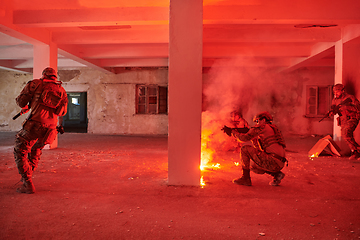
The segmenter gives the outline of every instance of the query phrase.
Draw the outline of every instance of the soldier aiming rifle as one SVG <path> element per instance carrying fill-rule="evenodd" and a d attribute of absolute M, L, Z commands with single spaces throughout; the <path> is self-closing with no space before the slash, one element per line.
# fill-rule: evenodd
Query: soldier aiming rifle
<path fill-rule="evenodd" d="M 332 101 L 331 109 L 328 114 L 326 114 L 324 118 L 328 115 L 331 116 L 338 114 L 337 120 L 338 124 L 341 128 L 341 137 L 345 140 L 351 151 L 350 159 L 356 159 L 360 157 L 360 145 L 355 141 L 353 133 L 358 125 L 360 117 L 360 103 L 358 99 L 354 96 L 346 92 L 343 84 L 336 84 L 333 88 L 334 98 Z M 319 120 L 322 121 L 323 119 Z"/>
<path fill-rule="evenodd" d="M 320 122 L 324 120 L 324 119 L 337 114 L 340 116 L 342 115 L 340 111 L 340 107 L 345 105 L 348 104 L 352 103 L 352 102 L 351 98 L 348 98 L 338 105 L 333 105 L 331 106 L 331 110 L 327 112 L 325 116 L 321 119 L 318 121 Z"/>
<path fill-rule="evenodd" d="M 250 170 L 258 174 L 262 174 L 266 173 L 272 176 L 273 180 L 269 184 L 273 186 L 278 186 L 285 175 L 285 174 L 281 171 L 287 161 L 285 157 L 285 141 L 279 129 L 272 123 L 273 119 L 269 112 L 261 112 L 255 116 L 253 120 L 256 124 L 256 125 L 250 128 L 230 128 L 225 126 L 221 129 L 229 136 L 233 136 L 240 142 L 246 142 L 251 141 L 253 145 L 245 145 L 241 147 L 240 156 L 242 171 L 242 177 L 233 180 L 233 183 L 240 185 L 251 186 L 252 184 L 250 176 Z"/>

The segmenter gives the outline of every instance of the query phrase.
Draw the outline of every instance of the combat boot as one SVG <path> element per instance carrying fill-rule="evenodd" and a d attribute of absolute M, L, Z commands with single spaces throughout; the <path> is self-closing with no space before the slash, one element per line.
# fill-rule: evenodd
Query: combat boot
<path fill-rule="evenodd" d="M 354 160 L 359 158 L 360 157 L 360 153 L 356 150 L 354 151 L 352 151 L 350 156 L 349 159 L 350 160 Z"/>
<path fill-rule="evenodd" d="M 285 176 L 286 175 L 282 172 L 280 171 L 278 172 L 269 174 L 273 176 L 273 180 L 269 183 L 271 186 L 278 186 L 281 182 L 281 181 Z"/>
<path fill-rule="evenodd" d="M 23 180 L 23 184 L 19 189 L 18 187 L 17 192 L 22 193 L 31 194 L 35 193 L 35 188 L 33 184 L 32 179 L 25 180 L 23 177 L 22 182 Z"/>
<path fill-rule="evenodd" d="M 243 173 L 242 177 L 238 179 L 234 179 L 233 182 L 234 183 L 240 185 L 248 186 L 252 186 L 250 175 L 250 170 L 248 169 L 243 169 Z"/>

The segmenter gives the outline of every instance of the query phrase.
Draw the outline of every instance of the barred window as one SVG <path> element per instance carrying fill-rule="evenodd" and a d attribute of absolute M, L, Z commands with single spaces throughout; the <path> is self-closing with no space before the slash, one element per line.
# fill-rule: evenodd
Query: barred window
<path fill-rule="evenodd" d="M 137 85 L 136 88 L 137 89 L 136 94 L 136 113 L 139 114 L 167 114 L 167 100 L 168 90 L 166 86 L 150 85 Z"/>
<path fill-rule="evenodd" d="M 325 115 L 330 109 L 331 102 L 332 98 L 332 87 L 330 86 L 317 86 L 311 85 L 306 87 L 306 117 L 321 117 Z"/>

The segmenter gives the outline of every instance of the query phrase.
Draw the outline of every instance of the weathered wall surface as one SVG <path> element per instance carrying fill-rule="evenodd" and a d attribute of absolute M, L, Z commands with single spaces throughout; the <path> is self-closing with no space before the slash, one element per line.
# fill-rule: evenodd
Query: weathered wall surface
<path fill-rule="evenodd" d="M 274 123 L 278 125 L 284 134 L 289 134 L 312 135 L 310 134 L 323 135 L 332 134 L 332 120 L 325 120 L 319 123 L 319 118 L 306 118 L 306 85 L 317 85 L 322 86 L 333 85 L 334 79 L 334 68 L 304 68 L 288 74 L 281 74 L 264 69 L 239 68 L 217 69 L 214 68 L 209 70 L 204 76 L 204 97 L 206 101 L 204 107 L 207 111 L 207 122 L 203 122 L 203 126 L 210 125 L 213 133 L 219 126 L 214 127 L 214 121 L 221 122 L 220 127 L 227 122 L 230 118 L 230 112 L 234 110 L 241 110 L 243 116 L 248 122 L 251 127 L 254 123 L 252 121 L 254 115 L 263 111 L 268 111 L 274 116 Z"/>
<path fill-rule="evenodd" d="M 60 80 L 63 81 L 63 86 L 67 92 L 87 92 L 88 126 L 88 133 L 103 134 L 167 134 L 167 128 L 168 124 L 167 119 L 168 115 L 141 115 L 135 114 L 135 104 L 136 84 L 155 84 L 167 86 L 167 70 L 128 70 L 116 75 L 114 74 L 107 74 L 96 70 L 88 69 L 79 70 L 59 71 Z M 16 131 L 21 128 L 21 124 L 26 116 L 22 116 L 13 122 L 12 117 L 21 109 L 16 105 L 14 100 L 28 80 L 32 80 L 32 75 L 27 75 L 17 74 L 13 72 L 2 71 L 0 74 L 1 100 L 0 107 L 1 111 L 0 120 L 0 131 Z"/>
<path fill-rule="evenodd" d="M 316 68 L 305 68 L 292 73 L 284 77 L 285 79 L 292 80 L 293 84 L 291 87 L 283 89 L 284 91 L 289 93 L 292 99 L 288 102 L 292 102 L 288 107 L 284 106 L 276 110 L 279 112 L 283 111 L 287 112 L 287 117 L 283 117 L 282 125 L 288 125 L 288 131 L 295 134 L 316 135 L 332 135 L 333 127 L 333 120 L 329 118 L 319 123 L 320 118 L 308 118 L 304 117 L 306 113 L 306 88 L 308 85 L 319 86 L 330 86 L 334 84 L 334 68 L 324 67 L 320 67 Z"/>
<path fill-rule="evenodd" d="M 64 83 L 64 88 L 69 92 L 78 92 L 86 90 L 88 98 L 87 100 L 88 110 L 88 133 L 105 134 L 167 134 L 167 115 L 143 115 L 135 114 L 135 104 L 136 84 L 155 84 L 167 86 L 167 70 L 124 70 L 124 72 L 119 74 L 108 74 L 90 69 L 83 69 L 80 74 L 71 79 L 61 79 Z"/>
<path fill-rule="evenodd" d="M 32 79 L 32 74 L 24 74 L 7 71 L 0 71 L 0 100 L 1 98 L 0 105 L 0 131 L 17 131 L 21 129 L 21 123 L 25 120 L 26 116 L 24 115 L 15 120 L 12 120 L 12 117 L 16 115 L 20 111 L 20 107 L 16 105 L 15 99 L 27 82 Z"/>
<path fill-rule="evenodd" d="M 135 114 L 135 104 L 136 84 L 156 84 L 166 86 L 168 81 L 168 71 L 164 69 L 138 69 L 126 70 L 118 74 L 109 74 L 91 69 L 80 69 L 76 70 L 59 70 L 59 76 L 67 92 L 87 92 L 88 133 L 101 134 L 168 134 L 168 115 L 143 115 Z M 306 90 L 306 85 L 333 85 L 334 75 L 333 69 L 325 68 L 318 68 L 314 69 L 303 69 L 285 76 L 266 77 L 254 75 L 255 79 L 245 79 L 245 75 L 239 77 L 236 71 L 233 84 L 226 84 L 225 79 L 229 79 L 228 75 L 222 76 L 220 72 L 215 76 L 221 80 L 213 86 L 215 98 L 209 100 L 216 103 L 227 102 L 222 96 L 239 96 L 236 100 L 247 105 L 240 105 L 246 109 L 245 116 L 250 125 L 253 115 L 260 111 L 269 111 L 274 114 L 276 122 L 285 134 L 314 134 L 323 135 L 332 133 L 332 121 L 327 120 L 319 123 L 317 118 L 305 118 Z M 32 74 L 22 74 L 6 71 L 0 71 L 0 101 L 0 131 L 16 131 L 20 129 L 26 115 L 13 121 L 12 117 L 21 109 L 15 105 L 15 99 L 27 81 L 32 79 Z M 214 84 L 214 72 L 204 74 L 204 95 L 209 94 L 209 85 Z M 222 108 L 211 108 L 223 114 L 222 118 L 229 118 L 223 111 L 227 109 L 221 105 L 215 105 Z"/>
<path fill-rule="evenodd" d="M 359 56 L 360 51 L 360 47 L 359 43 L 355 40 L 354 40 L 344 44 L 344 58 L 343 81 L 347 92 L 355 96 L 360 100 L 360 54 Z M 360 143 L 360 127 L 357 128 L 354 133 L 355 138 L 358 143 Z"/>

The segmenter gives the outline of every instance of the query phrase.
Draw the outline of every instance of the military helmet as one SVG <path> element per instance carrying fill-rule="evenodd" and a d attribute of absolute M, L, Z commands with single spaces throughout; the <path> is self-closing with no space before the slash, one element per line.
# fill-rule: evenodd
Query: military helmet
<path fill-rule="evenodd" d="M 255 123 L 257 119 L 258 120 L 266 119 L 267 122 L 272 122 L 273 120 L 273 118 L 269 112 L 265 111 L 265 112 L 258 113 L 258 114 L 254 116 L 253 120 Z"/>
<path fill-rule="evenodd" d="M 44 69 L 42 73 L 43 77 L 43 78 L 48 79 L 55 79 L 57 78 L 57 74 L 55 70 L 53 68 L 49 67 L 48 67 Z"/>
<path fill-rule="evenodd" d="M 335 86 L 334 84 L 333 90 L 336 91 L 343 91 L 345 88 L 343 84 L 336 84 Z"/>

